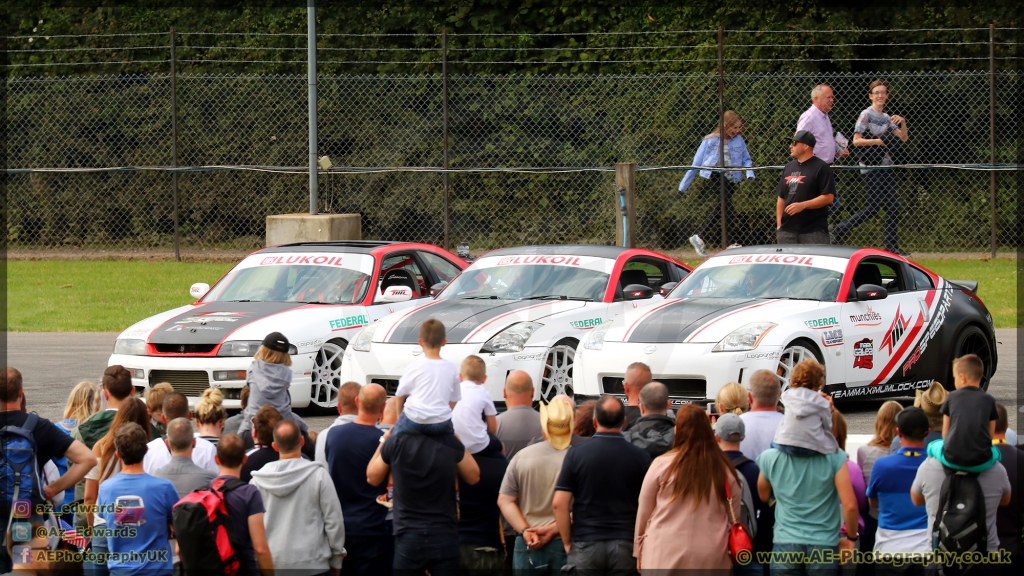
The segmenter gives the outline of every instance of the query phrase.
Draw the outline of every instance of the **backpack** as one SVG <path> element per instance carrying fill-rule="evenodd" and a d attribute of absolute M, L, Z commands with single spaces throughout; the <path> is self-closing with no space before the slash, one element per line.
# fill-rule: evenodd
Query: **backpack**
<path fill-rule="evenodd" d="M 16 511 L 20 518 L 31 517 L 35 506 L 43 502 L 33 431 L 39 421 L 38 415 L 30 412 L 22 426 L 7 425 L 0 430 L 0 484 L 3 490 L 5 507 L 10 511 L 4 534 L 0 539 L 2 546 L 6 552 L 6 535 L 10 530 Z M 0 561 L 0 573 L 10 572 L 12 568 L 11 560 L 4 552 Z M 16 510 L 14 502 L 20 500 L 30 500 L 30 508 L 26 511 L 19 505 Z"/>
<path fill-rule="evenodd" d="M 172 520 L 175 535 L 180 549 L 179 553 L 185 574 L 212 573 L 235 576 L 243 572 L 238 551 L 240 547 L 233 519 L 229 516 L 225 503 L 224 494 L 246 484 L 238 479 L 215 479 L 209 489 L 197 489 L 183 498 L 173 507 Z"/>
<path fill-rule="evenodd" d="M 946 476 L 940 492 L 940 502 L 932 529 L 933 549 L 949 554 L 961 554 L 972 551 L 986 554 L 988 536 L 984 495 L 976 474 L 959 471 L 944 466 Z M 945 576 L 953 576 L 967 573 L 974 564 L 950 564 L 939 562 L 939 573 Z"/>
<path fill-rule="evenodd" d="M 739 520 L 744 526 L 752 539 L 756 537 L 757 531 L 757 525 L 755 508 L 752 494 L 756 487 L 750 487 L 744 475 L 738 471 L 738 466 L 753 461 L 745 456 L 739 456 L 733 461 L 733 465 L 737 468 L 737 476 L 742 488 L 741 510 Z"/>

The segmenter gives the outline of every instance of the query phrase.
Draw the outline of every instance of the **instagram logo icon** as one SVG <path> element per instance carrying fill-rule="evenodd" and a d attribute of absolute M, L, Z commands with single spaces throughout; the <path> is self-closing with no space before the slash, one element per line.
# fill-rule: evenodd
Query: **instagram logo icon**
<path fill-rule="evenodd" d="M 13 502 L 12 511 L 13 518 L 31 518 L 31 501 L 27 499 L 18 499 Z"/>

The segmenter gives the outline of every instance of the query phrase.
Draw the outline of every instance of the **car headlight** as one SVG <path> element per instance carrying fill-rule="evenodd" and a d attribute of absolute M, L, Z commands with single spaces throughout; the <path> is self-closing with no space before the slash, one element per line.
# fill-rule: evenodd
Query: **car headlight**
<path fill-rule="evenodd" d="M 583 347 L 589 350 L 602 350 L 606 333 L 610 327 L 610 323 L 604 325 L 594 328 L 587 337 L 584 342 Z"/>
<path fill-rule="evenodd" d="M 372 342 L 373 336 L 380 326 L 380 323 L 375 322 L 361 330 L 351 346 L 353 350 L 361 352 L 369 352 Z"/>
<path fill-rule="evenodd" d="M 118 339 L 115 343 L 113 354 L 132 355 L 137 355 L 142 356 L 146 355 L 146 344 L 145 340 L 139 339 Z"/>
<path fill-rule="evenodd" d="M 229 341 L 222 344 L 217 356 L 240 357 L 253 357 L 262 345 L 262 341 Z M 297 354 L 298 350 L 294 345 L 290 344 L 288 352 L 291 355 Z"/>
<path fill-rule="evenodd" d="M 493 337 L 483 345 L 480 352 L 517 352 L 522 351 L 526 343 L 535 331 L 544 325 L 534 322 L 519 322 L 505 329 Z"/>
<path fill-rule="evenodd" d="M 713 348 L 712 352 L 737 351 L 741 351 L 752 350 L 758 346 L 765 334 L 778 325 L 770 322 L 757 322 L 747 324 L 737 329 L 724 338 Z"/>

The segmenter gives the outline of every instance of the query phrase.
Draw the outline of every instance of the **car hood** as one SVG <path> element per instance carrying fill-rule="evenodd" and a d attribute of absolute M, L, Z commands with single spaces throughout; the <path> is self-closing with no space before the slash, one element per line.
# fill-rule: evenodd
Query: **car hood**
<path fill-rule="evenodd" d="M 417 344 L 420 325 L 429 318 L 435 318 L 444 324 L 448 343 L 483 342 L 515 322 L 540 320 L 552 315 L 582 308 L 588 302 L 565 300 L 492 300 L 452 299 L 448 300 L 437 300 L 409 312 L 396 313 L 393 317 L 383 320 L 391 326 L 382 326 L 383 330 L 378 330 L 376 337 L 382 342 L 405 344 Z"/>
<path fill-rule="evenodd" d="M 164 320 L 153 328 L 149 335 L 148 342 L 155 344 L 217 344 L 242 328 L 265 318 L 307 305 L 299 302 L 212 302 L 197 305 Z"/>
<path fill-rule="evenodd" d="M 790 314 L 802 312 L 818 306 L 818 302 L 801 301 L 797 300 L 710 298 L 691 298 L 687 299 L 675 299 L 648 307 L 629 311 L 606 337 L 606 341 L 618 341 L 636 343 L 648 343 L 717 342 L 736 329 L 750 322 L 763 321 L 775 321 Z"/>

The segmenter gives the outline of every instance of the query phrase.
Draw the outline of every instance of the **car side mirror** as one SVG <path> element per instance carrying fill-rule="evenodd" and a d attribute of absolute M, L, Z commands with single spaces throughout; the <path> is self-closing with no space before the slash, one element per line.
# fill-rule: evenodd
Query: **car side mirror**
<path fill-rule="evenodd" d="M 412 289 L 406 286 L 391 286 L 384 290 L 384 291 L 378 300 L 380 302 L 403 302 L 412 299 L 413 295 Z"/>
<path fill-rule="evenodd" d="M 198 300 L 207 294 L 210 288 L 209 284 L 205 283 L 194 283 L 190 288 L 189 293 L 192 297 Z"/>
<path fill-rule="evenodd" d="M 858 287 L 856 292 L 858 301 L 868 301 L 885 299 L 887 296 L 887 290 L 881 286 L 870 284 L 863 284 Z"/>
<path fill-rule="evenodd" d="M 448 285 L 448 281 L 441 281 L 431 286 L 429 292 L 431 297 L 435 296 Z"/>
<path fill-rule="evenodd" d="M 653 295 L 653 289 L 649 286 L 638 284 L 632 284 L 626 286 L 623 290 L 623 294 L 624 300 L 630 301 L 635 300 L 650 299 Z"/>
<path fill-rule="evenodd" d="M 666 297 L 678 284 L 678 282 L 669 282 L 661 285 L 659 289 L 660 296 Z"/>

